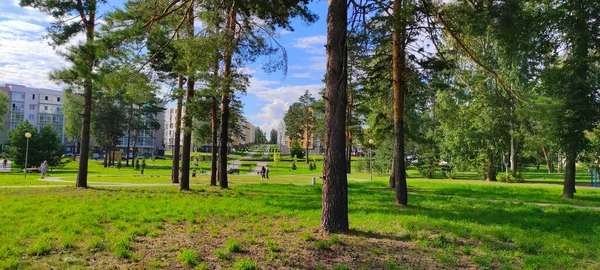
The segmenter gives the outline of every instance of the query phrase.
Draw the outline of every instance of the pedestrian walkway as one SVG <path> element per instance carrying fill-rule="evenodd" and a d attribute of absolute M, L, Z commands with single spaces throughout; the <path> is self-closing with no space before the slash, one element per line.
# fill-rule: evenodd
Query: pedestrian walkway
<path fill-rule="evenodd" d="M 244 157 L 245 159 L 249 159 L 253 157 L 257 152 L 257 149 L 259 148 L 255 148 L 255 150 L 254 150 L 245 156 Z"/>
<path fill-rule="evenodd" d="M 247 174 L 247 175 L 252 176 L 258 176 L 261 174 L 259 174 L 262 168 L 262 167 L 267 165 L 267 162 L 257 162 L 257 164 L 254 170 Z"/>
<path fill-rule="evenodd" d="M 0 160 L 0 162 L 3 164 L 0 164 L 0 173 L 6 173 L 11 172 L 11 161 L 7 161 L 6 167 L 5 165 L 4 167 L 3 160 Z"/>

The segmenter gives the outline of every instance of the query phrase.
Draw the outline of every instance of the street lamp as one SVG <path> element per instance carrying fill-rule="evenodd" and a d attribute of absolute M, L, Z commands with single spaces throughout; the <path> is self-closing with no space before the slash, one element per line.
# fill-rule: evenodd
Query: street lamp
<path fill-rule="evenodd" d="M 373 139 L 369 139 L 369 144 L 370 150 L 369 154 L 370 160 L 370 168 L 369 166 L 370 174 L 370 181 L 372 181 L 372 146 L 374 142 Z"/>
<path fill-rule="evenodd" d="M 28 152 L 28 146 L 29 138 L 33 135 L 29 132 L 27 132 L 23 135 L 26 137 L 27 141 L 26 145 L 26 149 L 25 166 L 24 176 L 26 179 L 27 173 L 27 168 Z"/>

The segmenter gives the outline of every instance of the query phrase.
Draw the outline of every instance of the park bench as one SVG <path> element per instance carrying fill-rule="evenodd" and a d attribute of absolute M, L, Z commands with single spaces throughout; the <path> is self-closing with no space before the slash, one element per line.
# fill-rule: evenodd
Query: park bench
<path fill-rule="evenodd" d="M 237 173 L 239 176 L 240 172 L 240 169 L 236 168 L 229 168 L 228 171 L 229 174 Z"/>
<path fill-rule="evenodd" d="M 27 172 L 30 173 L 41 173 L 40 169 L 36 167 L 30 167 L 32 168 L 27 168 Z"/>

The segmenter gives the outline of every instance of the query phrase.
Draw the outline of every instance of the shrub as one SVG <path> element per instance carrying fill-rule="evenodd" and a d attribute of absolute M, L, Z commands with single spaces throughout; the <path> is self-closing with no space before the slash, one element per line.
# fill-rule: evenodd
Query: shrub
<path fill-rule="evenodd" d="M 121 169 L 122 167 L 122 161 L 119 159 L 116 166 L 118 168 L 116 169 Z"/>
<path fill-rule="evenodd" d="M 520 183 L 524 182 L 524 180 L 521 173 L 517 173 L 517 175 L 515 176 L 513 176 L 509 173 L 508 177 L 507 177 L 505 172 L 500 172 L 502 173 L 498 173 L 496 178 L 499 182 L 512 183 Z"/>
<path fill-rule="evenodd" d="M 291 147 L 290 150 L 290 154 L 293 158 L 294 157 L 301 159 L 304 157 L 304 151 L 298 140 L 297 140 L 293 142 Z"/>
<path fill-rule="evenodd" d="M 142 161 L 141 165 L 141 169 L 144 170 L 146 167 L 146 162 L 145 157 Z"/>
<path fill-rule="evenodd" d="M 135 170 L 140 170 L 140 163 L 139 159 L 136 159 L 135 168 Z"/>
<path fill-rule="evenodd" d="M 293 162 L 291 169 L 294 170 L 298 169 L 297 168 L 297 166 L 295 162 Z"/>

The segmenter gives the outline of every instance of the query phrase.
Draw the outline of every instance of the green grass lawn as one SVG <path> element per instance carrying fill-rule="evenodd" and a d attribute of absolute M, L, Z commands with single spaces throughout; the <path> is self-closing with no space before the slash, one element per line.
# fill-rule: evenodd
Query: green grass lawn
<path fill-rule="evenodd" d="M 578 209 L 565 206 L 544 207 L 514 202 L 537 202 L 586 206 L 600 206 L 600 189 L 579 188 L 575 200 L 561 200 L 561 185 L 546 183 L 505 184 L 471 180 L 458 180 L 409 178 L 409 208 L 393 206 L 393 191 L 386 188 L 387 176 L 375 175 L 373 182 L 365 182 L 369 174 L 357 173 L 350 176 L 360 181 L 349 181 L 349 201 L 350 233 L 331 235 L 319 233 L 321 198 L 320 185 L 308 186 L 311 175 L 274 175 L 267 182 L 256 176 L 230 176 L 231 190 L 206 186 L 208 175 L 192 179 L 192 192 L 178 192 L 176 186 L 158 187 L 106 187 L 79 189 L 70 187 L 39 189 L 0 189 L 0 268 L 175 268 L 223 268 L 246 269 L 254 264 L 262 269 L 285 268 L 339 269 L 476 268 L 507 269 L 596 269 L 600 267 L 600 212 L 592 209 Z M 168 176 L 150 177 L 91 174 L 88 181 L 139 183 L 168 183 Z M 65 178 L 74 180 L 73 175 L 65 174 Z"/>

